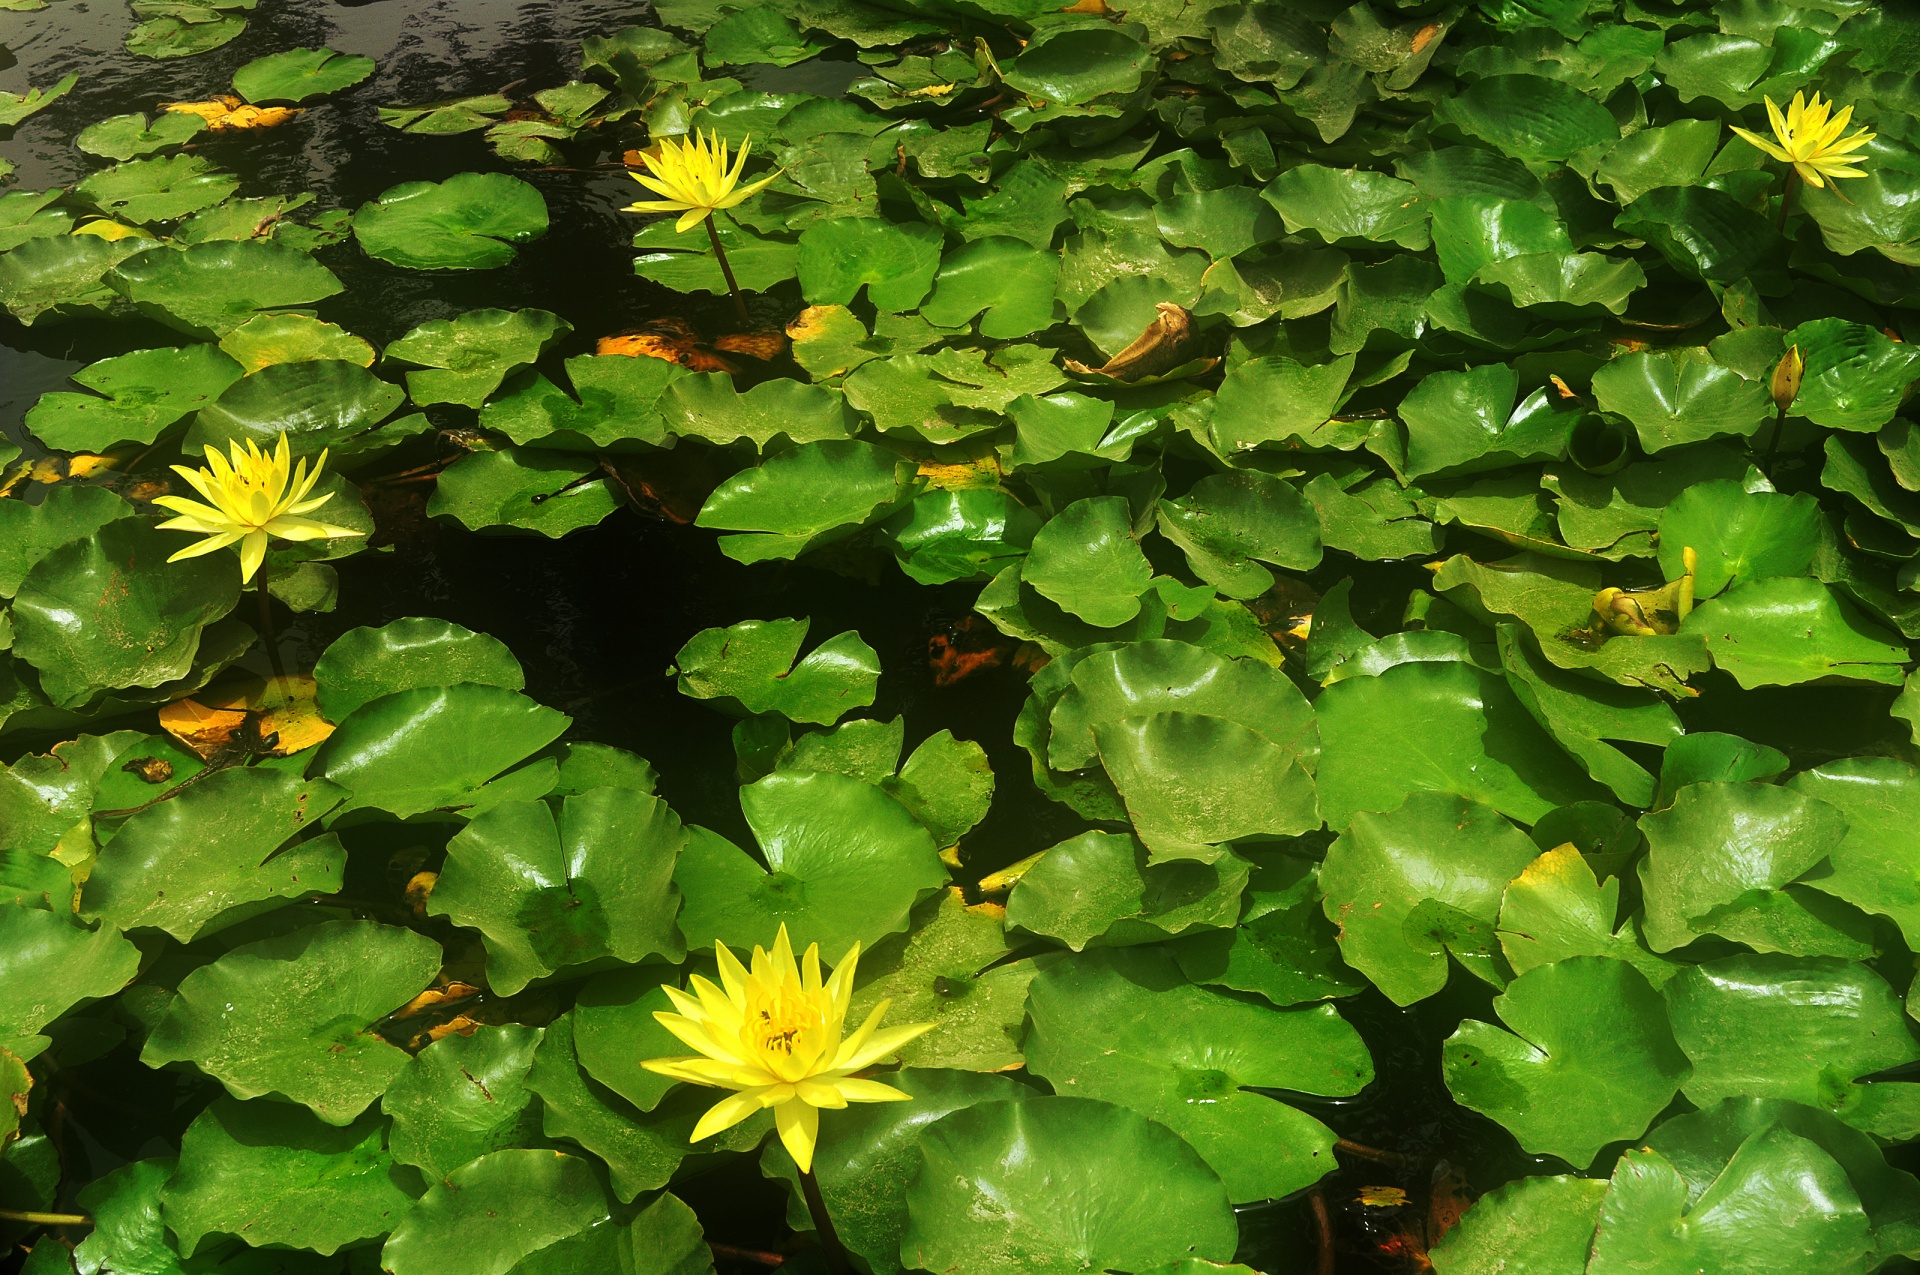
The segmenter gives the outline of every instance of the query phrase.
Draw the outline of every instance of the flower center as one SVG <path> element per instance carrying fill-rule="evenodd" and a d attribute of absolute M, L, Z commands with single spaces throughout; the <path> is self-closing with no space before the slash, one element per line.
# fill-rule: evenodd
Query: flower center
<path fill-rule="evenodd" d="M 750 1016 L 750 1030 L 761 1049 L 791 1056 L 798 1038 L 807 1031 L 824 1026 L 825 1017 L 821 1007 L 798 988 L 780 987 L 765 995 L 754 1007 Z"/>

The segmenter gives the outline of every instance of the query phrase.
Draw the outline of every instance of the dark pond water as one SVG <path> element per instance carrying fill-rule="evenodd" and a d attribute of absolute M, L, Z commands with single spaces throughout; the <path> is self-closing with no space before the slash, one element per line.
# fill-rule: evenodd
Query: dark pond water
<path fill-rule="evenodd" d="M 314 191 L 318 208 L 354 208 L 399 182 L 502 168 L 537 184 L 550 206 L 553 229 L 507 269 L 465 275 L 406 272 L 366 258 L 351 243 L 322 252 L 348 289 L 319 307 L 320 316 L 384 345 L 419 323 L 483 306 L 548 308 L 572 322 L 576 333 L 551 359 L 590 350 L 594 338 L 667 313 L 720 326 L 723 315 L 638 279 L 630 272 L 633 182 L 613 168 L 534 170 L 501 164 L 476 134 L 448 138 L 407 136 L 379 125 L 375 104 L 421 102 L 524 84 L 529 91 L 572 79 L 582 38 L 648 20 L 644 6 L 600 0 L 264 1 L 241 38 L 211 54 L 158 64 L 129 56 L 120 45 L 134 18 L 118 0 L 57 0 L 49 10 L 0 16 L 0 89 L 20 91 L 78 71 L 77 89 L 0 141 L 0 155 L 19 167 L 12 190 L 71 185 L 100 164 L 70 145 L 81 128 L 103 117 L 226 92 L 233 69 L 259 55 L 301 45 L 373 56 L 377 77 L 278 129 L 207 141 L 199 151 L 243 178 L 243 196 Z M 655 762 L 664 793 L 686 819 L 716 827 L 750 844 L 737 812 L 728 719 L 677 694 L 665 671 L 682 642 L 702 628 L 753 618 L 812 616 L 814 639 L 856 628 L 884 660 L 877 716 L 905 715 L 908 746 L 944 727 L 987 748 L 1000 784 L 991 816 L 968 840 L 974 877 L 1081 831 L 1079 820 L 1035 791 L 1010 729 L 1025 694 L 1024 674 L 1006 666 L 943 688 L 933 679 L 928 644 L 969 612 L 976 587 L 918 588 L 892 570 L 870 582 L 791 563 L 743 567 L 720 555 L 710 534 L 624 513 L 557 543 L 536 538 L 484 537 L 433 524 L 403 505 L 383 530 L 392 547 L 340 561 L 340 609 L 301 620 L 286 636 L 307 662 L 344 629 L 410 615 L 439 616 L 500 637 L 526 666 L 530 694 L 575 716 L 573 736 L 629 747 Z M 1485 1190 L 1529 1167 L 1503 1130 L 1452 1104 L 1439 1077 L 1438 1042 L 1463 1015 L 1487 1016 L 1488 989 L 1456 985 L 1447 995 L 1405 1011 L 1371 993 L 1342 1007 L 1370 1042 L 1381 1079 L 1357 1100 L 1302 1102 L 1344 1136 L 1406 1160 L 1353 1159 L 1324 1184 L 1341 1247 L 1341 1270 L 1406 1269 L 1392 1231 L 1411 1216 L 1354 1202 L 1362 1185 L 1398 1185 L 1423 1198 L 1439 1160 L 1458 1166 L 1473 1189 Z M 24 410 L 84 363 L 128 350 L 177 343 L 178 335 L 137 320 L 26 327 L 0 317 L 0 430 L 20 442 Z M 777 1243 L 784 1232 L 777 1195 L 748 1163 L 685 1186 L 714 1240 L 750 1248 Z M 1245 1209 L 1243 1258 L 1270 1272 L 1314 1269 L 1314 1222 L 1304 1199 Z M 857 64 L 823 61 L 785 71 L 760 68 L 744 76 L 751 87 L 836 92 Z M 783 324 L 801 305 L 792 287 L 755 300 L 757 321 Z M 471 423 L 463 409 L 433 408 L 440 425 Z M 50 741 L 6 741 L 0 759 Z"/>

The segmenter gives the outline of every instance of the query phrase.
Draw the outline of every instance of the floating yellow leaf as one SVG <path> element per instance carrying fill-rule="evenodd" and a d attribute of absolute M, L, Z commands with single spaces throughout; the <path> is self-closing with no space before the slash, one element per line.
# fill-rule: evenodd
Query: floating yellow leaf
<path fill-rule="evenodd" d="M 287 122 L 303 112 L 301 107 L 260 107 L 246 104 L 236 96 L 222 96 L 204 101 L 161 103 L 162 108 L 169 112 L 196 115 L 206 120 L 210 131 L 227 131 L 273 127 Z"/>
<path fill-rule="evenodd" d="M 1404 1206 L 1409 1202 L 1408 1193 L 1402 1188 L 1390 1186 L 1362 1186 L 1357 1193 L 1356 1199 L 1362 1206 L 1376 1208 L 1392 1208 Z"/>
<path fill-rule="evenodd" d="M 110 242 L 131 238 L 155 239 L 154 235 L 142 228 L 123 224 L 106 218 L 96 218 L 76 227 L 70 234 L 94 236 Z"/>
<path fill-rule="evenodd" d="M 256 731 L 259 742 L 274 738 L 267 755 L 286 756 L 317 744 L 330 736 L 335 727 L 321 716 L 315 699 L 316 684 L 310 676 L 296 675 L 263 679 L 252 677 L 164 706 L 159 714 L 161 728 L 206 761 L 246 741 L 243 731 Z"/>

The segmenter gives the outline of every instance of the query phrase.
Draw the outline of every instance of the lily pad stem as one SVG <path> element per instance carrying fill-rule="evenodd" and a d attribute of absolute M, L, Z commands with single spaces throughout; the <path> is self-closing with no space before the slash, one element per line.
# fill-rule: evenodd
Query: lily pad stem
<path fill-rule="evenodd" d="M 742 295 L 719 237 L 713 214 L 709 213 L 704 221 L 719 265 L 731 295 L 739 321 L 744 327 L 750 320 Z"/>
<path fill-rule="evenodd" d="M 835 1275 L 849 1275 L 849 1267 L 845 1252 L 830 1218 L 815 1175 L 809 1170 L 799 1174 L 803 1194 L 830 1271 Z"/>
<path fill-rule="evenodd" d="M 0 1209 L 0 1220 L 31 1225 L 58 1226 L 71 1226 L 92 1225 L 92 1218 L 87 1215 Z"/>
<path fill-rule="evenodd" d="M 275 677 L 284 677 L 286 673 L 279 652 L 271 615 L 271 601 L 268 589 L 267 577 L 263 572 L 259 576 L 256 588 L 262 637 L 269 664 Z"/>

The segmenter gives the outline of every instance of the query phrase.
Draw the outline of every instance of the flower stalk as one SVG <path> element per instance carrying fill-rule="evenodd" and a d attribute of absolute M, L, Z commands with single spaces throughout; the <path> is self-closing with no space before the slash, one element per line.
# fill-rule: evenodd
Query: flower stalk
<path fill-rule="evenodd" d="M 704 221 L 717 260 L 743 327 L 749 319 L 742 294 L 726 254 L 714 217 L 717 212 L 737 206 L 772 183 L 778 172 L 742 187 L 739 183 L 750 150 L 751 139 L 744 140 L 736 154 L 715 132 L 706 134 L 696 131 L 690 139 L 663 138 L 655 149 L 640 155 L 649 173 L 631 173 L 637 182 L 662 198 L 635 202 L 623 211 L 642 213 L 677 212 L 676 233 L 683 233 Z"/>
<path fill-rule="evenodd" d="M 850 1269 L 844 1248 L 833 1225 L 816 1177 L 810 1169 L 800 1172 L 802 1192 L 831 1275 L 847 1275 Z"/>

